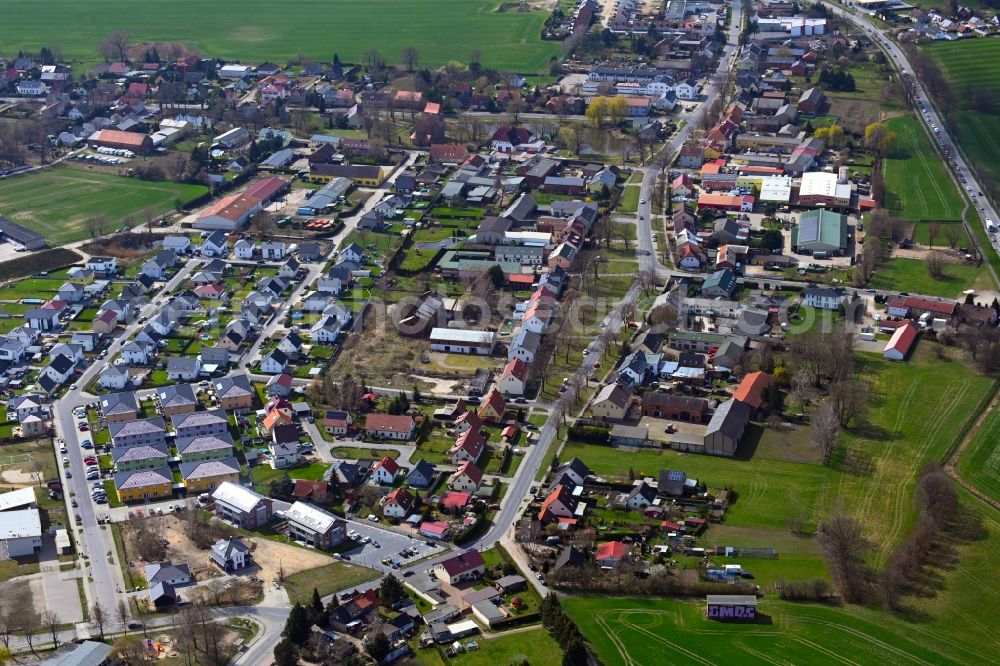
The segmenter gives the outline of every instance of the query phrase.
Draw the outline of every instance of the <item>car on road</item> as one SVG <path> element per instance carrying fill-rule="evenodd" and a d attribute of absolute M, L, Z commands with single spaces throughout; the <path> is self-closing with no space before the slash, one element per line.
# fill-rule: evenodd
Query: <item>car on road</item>
<path fill-rule="evenodd" d="M 71 506 L 75 508 L 78 507 L 78 502 L 74 497 L 71 502 Z"/>
<path fill-rule="evenodd" d="M 646 202 L 647 201 L 643 198 L 641 198 L 639 202 L 641 204 L 645 204 Z"/>
<path fill-rule="evenodd" d="M 370 514 L 367 519 L 369 521 L 375 523 L 379 522 L 379 517 L 374 514 Z"/>
<path fill-rule="evenodd" d="M 68 451 L 67 446 L 66 448 L 65 444 L 61 444 L 60 447 L 60 452 L 63 453 L 67 453 Z"/>
<path fill-rule="evenodd" d="M 515 403 L 520 404 L 525 404 L 528 402 L 526 398 L 522 397 L 517 397 L 514 401 Z"/>
<path fill-rule="evenodd" d="M 70 462 L 67 456 L 63 456 L 62 460 L 64 465 L 68 466 L 70 463 Z"/>
<path fill-rule="evenodd" d="M 71 390 L 75 390 L 78 388 L 77 384 L 73 383 L 75 384 L 71 384 L 70 388 Z"/>
<path fill-rule="evenodd" d="M 409 570 L 405 572 L 404 571 L 403 576 L 404 578 L 413 576 L 414 574 L 415 573 L 411 570 Z"/>

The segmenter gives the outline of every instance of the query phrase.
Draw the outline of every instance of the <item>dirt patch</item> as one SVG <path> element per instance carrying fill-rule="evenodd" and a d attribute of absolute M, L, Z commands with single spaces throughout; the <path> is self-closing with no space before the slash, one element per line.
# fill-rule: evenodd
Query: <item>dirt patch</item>
<path fill-rule="evenodd" d="M 380 321 L 372 307 L 365 314 L 361 332 L 351 334 L 345 344 L 338 362 L 333 365 L 330 376 L 336 381 L 349 373 L 365 384 L 403 389 L 411 389 L 415 382 L 407 371 L 420 366 L 419 357 L 428 349 L 427 340 L 406 338 L 400 335 L 388 321 Z M 420 389 L 429 388 L 426 384 Z"/>
<path fill-rule="evenodd" d="M 18 469 L 4 469 L 0 474 L 0 476 L 5 483 L 24 485 L 30 485 L 34 483 L 34 481 L 31 474 Z"/>
<path fill-rule="evenodd" d="M 332 560 L 326 555 L 302 548 L 268 540 L 261 537 L 243 537 L 245 543 L 251 548 L 253 559 L 260 569 L 255 574 L 267 582 L 277 578 L 279 567 L 283 569 L 286 576 L 305 570 L 330 564 Z M 222 571 L 208 560 L 208 548 L 201 548 L 189 538 L 184 519 L 172 515 L 154 517 L 147 519 L 160 531 L 166 543 L 166 559 L 174 563 L 187 562 L 196 580 L 204 580 L 222 576 Z M 130 523 L 122 523 L 122 534 L 128 558 L 139 575 L 144 574 L 145 562 L 138 558 L 133 527 Z M 220 537 L 233 530 L 224 524 L 217 523 Z"/>

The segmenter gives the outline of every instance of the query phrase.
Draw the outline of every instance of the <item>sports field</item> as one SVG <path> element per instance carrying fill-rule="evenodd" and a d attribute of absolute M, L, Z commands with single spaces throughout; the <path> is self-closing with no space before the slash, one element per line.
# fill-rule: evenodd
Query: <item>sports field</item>
<path fill-rule="evenodd" d="M 1000 501 L 1000 410 L 993 410 L 983 421 L 981 426 L 967 446 L 957 464 L 958 473 L 964 479 L 995 500 Z"/>
<path fill-rule="evenodd" d="M 206 56 L 257 63 L 267 60 L 283 63 L 300 55 L 321 62 L 329 62 L 336 51 L 345 62 L 357 62 L 364 51 L 375 48 L 390 62 L 397 62 L 402 48 L 413 45 L 419 52 L 419 64 L 438 67 L 452 60 L 468 63 L 472 52 L 479 51 L 483 66 L 527 73 L 546 70 L 550 56 L 559 54 L 559 42 L 543 42 L 539 35 L 547 13 L 538 11 L 495 11 L 502 3 L 479 0 L 299 0 L 295 2 L 274 2 L 267 0 L 241 0 L 237 16 L 231 3 L 184 0 L 169 2 L 122 0 L 45 0 L 45 21 L 39 21 L 37 0 L 7 0 L 0 26 L 0 40 L 5 55 L 14 55 L 20 49 L 36 51 L 42 46 L 59 46 L 66 57 L 94 64 L 101 60 L 96 47 L 113 30 L 132 32 L 135 41 L 179 43 Z"/>
<path fill-rule="evenodd" d="M 59 245 L 89 237 L 86 220 L 94 215 L 103 215 L 108 222 L 106 232 L 118 227 L 125 215 L 138 214 L 147 208 L 160 213 L 173 209 L 175 200 L 179 198 L 186 203 L 207 193 L 205 186 L 164 182 L 153 182 L 74 169 L 69 167 L 56 167 L 0 181 L 0 213 L 16 222 L 43 234 L 50 245 Z"/>
<path fill-rule="evenodd" d="M 885 160 L 886 207 L 894 214 L 905 220 L 915 222 L 931 222 L 960 221 L 963 207 L 963 200 L 924 130 L 914 117 L 908 115 L 889 120 L 887 125 L 897 136 L 896 144 L 891 154 Z M 918 225 L 915 235 L 920 242 L 926 241 L 926 228 Z"/>

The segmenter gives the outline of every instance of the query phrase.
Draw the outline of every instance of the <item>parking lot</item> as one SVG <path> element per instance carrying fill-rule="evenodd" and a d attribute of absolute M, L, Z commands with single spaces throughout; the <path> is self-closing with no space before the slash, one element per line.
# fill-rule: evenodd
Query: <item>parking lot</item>
<path fill-rule="evenodd" d="M 358 547 L 343 554 L 353 562 L 385 572 L 393 570 L 392 564 L 383 564 L 381 560 L 386 559 L 397 562 L 400 567 L 404 567 L 420 559 L 445 552 L 445 548 L 437 544 L 429 546 L 424 538 L 413 538 L 397 532 L 381 528 L 376 524 L 365 521 L 347 520 L 347 529 L 358 533 L 359 537 L 356 541 L 367 537 L 372 543 L 362 544 Z M 406 549 L 415 549 L 417 554 L 405 558 L 400 552 Z"/>

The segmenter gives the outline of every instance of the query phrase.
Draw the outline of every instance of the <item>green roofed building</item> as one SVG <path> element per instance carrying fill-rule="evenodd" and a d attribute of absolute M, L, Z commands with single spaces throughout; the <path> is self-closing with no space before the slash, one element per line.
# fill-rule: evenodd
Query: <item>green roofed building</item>
<path fill-rule="evenodd" d="M 792 238 L 791 242 L 793 252 L 804 254 L 826 253 L 827 257 L 847 254 L 848 242 L 848 228 L 847 219 L 845 215 L 825 210 L 806 211 L 800 215 L 799 223 L 792 228 Z"/>

